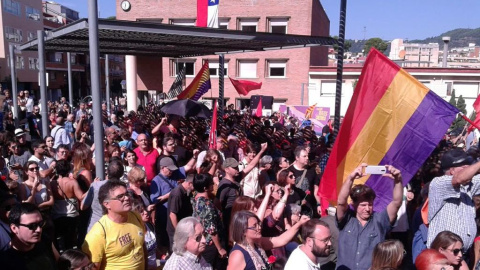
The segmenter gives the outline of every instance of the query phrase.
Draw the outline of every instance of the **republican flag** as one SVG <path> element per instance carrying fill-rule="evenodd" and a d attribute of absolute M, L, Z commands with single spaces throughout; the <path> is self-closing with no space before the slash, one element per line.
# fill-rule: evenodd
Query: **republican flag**
<path fill-rule="evenodd" d="M 218 10 L 219 0 L 197 0 L 197 21 L 196 26 L 199 27 L 219 28 L 218 15 Z"/>
<path fill-rule="evenodd" d="M 309 120 L 311 118 L 314 111 L 316 107 L 317 103 L 315 103 L 315 104 L 311 106 L 308 108 L 307 109 L 305 113 L 305 117 L 304 115 L 305 120 Z"/>
<path fill-rule="evenodd" d="M 216 149 L 217 130 L 217 111 L 216 100 L 214 100 L 213 109 L 213 114 L 211 123 L 211 127 L 209 137 L 209 149 Z"/>
<path fill-rule="evenodd" d="M 186 99 L 188 98 L 196 101 L 211 88 L 211 85 L 209 69 L 209 64 L 206 60 L 201 69 L 195 77 L 189 86 L 177 96 L 177 99 Z"/>
<path fill-rule="evenodd" d="M 466 117 L 462 117 L 466 120 L 472 125 L 469 127 L 467 132 L 469 133 L 474 130 L 479 126 L 480 126 L 480 95 L 479 95 L 473 104 L 474 109 L 476 113 L 476 117 L 473 122 L 473 123 Z"/>
<path fill-rule="evenodd" d="M 369 53 L 337 137 L 320 183 L 319 195 L 332 203 L 336 204 L 337 196 L 344 181 L 351 172 L 362 163 L 370 165 L 392 165 L 402 171 L 404 186 L 409 182 L 443 137 L 458 112 L 456 108 L 427 88 L 404 70 L 390 60 L 376 49 L 372 49 Z M 375 211 L 384 210 L 392 198 L 393 181 L 380 175 L 369 175 L 357 180 L 353 184 L 368 184 L 377 194 L 374 204 Z"/>
<path fill-rule="evenodd" d="M 230 80 L 234 87 L 238 93 L 240 95 L 247 96 L 250 91 L 260 89 L 262 85 L 262 83 L 257 83 L 252 81 L 242 80 L 236 80 L 229 77 Z"/>

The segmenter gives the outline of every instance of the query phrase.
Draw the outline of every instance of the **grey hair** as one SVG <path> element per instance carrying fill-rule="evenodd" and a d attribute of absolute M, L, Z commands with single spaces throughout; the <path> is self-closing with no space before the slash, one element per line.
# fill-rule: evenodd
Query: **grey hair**
<path fill-rule="evenodd" d="M 190 237 L 194 235 L 195 231 L 195 226 L 201 222 L 196 218 L 192 217 L 184 217 L 186 218 L 181 219 L 177 225 L 174 236 L 174 239 L 172 249 L 174 253 L 178 255 L 182 255 L 186 252 L 186 248 L 185 246 L 189 238 Z"/>
<path fill-rule="evenodd" d="M 285 210 L 287 216 L 290 216 L 296 214 L 300 214 L 301 210 L 301 207 L 299 205 L 295 204 L 288 204 Z"/>
<path fill-rule="evenodd" d="M 260 167 L 264 167 L 267 164 L 271 164 L 273 160 L 273 159 L 270 155 L 266 155 L 262 157 L 259 162 L 260 166 Z"/>

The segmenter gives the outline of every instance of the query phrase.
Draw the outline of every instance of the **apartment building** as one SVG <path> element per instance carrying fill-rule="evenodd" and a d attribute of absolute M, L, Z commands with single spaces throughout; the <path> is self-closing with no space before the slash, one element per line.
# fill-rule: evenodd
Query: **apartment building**
<path fill-rule="evenodd" d="M 238 109 L 250 105 L 250 95 L 265 95 L 274 97 L 274 108 L 280 104 L 300 104 L 303 99 L 308 100 L 308 91 L 301 91 L 308 85 L 310 65 L 316 66 L 327 65 L 328 61 L 327 57 L 328 47 L 312 47 L 306 48 L 281 50 L 262 52 L 251 52 L 225 55 L 225 98 L 227 104 L 235 104 Z M 264 32 L 321 36 L 329 36 L 330 22 L 319 0 L 301 0 L 292 2 L 277 0 L 254 1 L 250 0 L 238 0 L 236 1 L 221 1 L 219 8 L 219 28 L 252 32 Z M 208 59 L 213 89 L 204 95 L 203 99 L 214 99 L 218 98 L 219 61 L 216 55 L 200 57 L 175 59 L 171 58 L 158 59 L 137 56 L 137 87 L 139 91 L 150 91 L 151 94 L 168 91 L 181 67 L 186 66 L 187 78 L 187 86 Z M 196 24 L 196 0 L 185 0 L 180 2 L 169 0 L 129 0 L 131 7 L 127 12 L 121 8 L 121 0 L 117 0 L 116 16 L 118 20 L 126 20 L 192 26 Z M 227 76 L 237 79 L 243 79 L 263 83 L 261 90 L 253 91 L 247 97 L 239 96 L 230 82 Z"/>
<path fill-rule="evenodd" d="M 394 39 L 391 43 L 391 48 L 389 58 L 394 61 L 398 64 L 403 67 L 437 67 L 439 62 L 439 44 L 437 43 L 422 44 L 416 43 L 409 43 L 401 39 Z"/>

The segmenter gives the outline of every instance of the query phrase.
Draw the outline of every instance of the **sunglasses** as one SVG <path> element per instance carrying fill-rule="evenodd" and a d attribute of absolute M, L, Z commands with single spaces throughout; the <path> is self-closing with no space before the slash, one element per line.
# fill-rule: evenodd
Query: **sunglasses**
<path fill-rule="evenodd" d="M 288 176 L 290 179 L 294 179 L 295 177 L 296 176 L 292 174 Z"/>
<path fill-rule="evenodd" d="M 33 172 L 34 171 L 38 171 L 39 169 L 39 167 L 29 167 L 28 170 Z"/>
<path fill-rule="evenodd" d="M 25 224 L 21 224 L 21 223 L 17 225 L 25 227 L 32 231 L 34 231 L 38 228 L 43 228 L 45 226 L 46 222 L 47 221 L 43 220 L 42 221 L 35 223 Z"/>
<path fill-rule="evenodd" d="M 110 199 L 111 200 L 117 200 L 121 202 L 123 202 L 127 197 L 130 198 L 130 194 L 128 193 L 122 193 L 124 194 L 120 194 Z"/>
<path fill-rule="evenodd" d="M 204 233 L 205 234 L 200 234 L 196 236 L 195 236 L 194 240 L 197 242 L 201 242 L 202 237 L 205 237 L 205 239 L 207 235 Z"/>
<path fill-rule="evenodd" d="M 463 255 L 463 250 L 461 249 L 456 249 L 450 250 L 452 249 L 445 249 L 450 251 L 456 256 L 461 252 Z"/>

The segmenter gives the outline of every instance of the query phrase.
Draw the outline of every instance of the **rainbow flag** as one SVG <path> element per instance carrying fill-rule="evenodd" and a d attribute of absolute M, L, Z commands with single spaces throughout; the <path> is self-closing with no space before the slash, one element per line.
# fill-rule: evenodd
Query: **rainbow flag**
<path fill-rule="evenodd" d="M 409 182 L 440 141 L 456 116 L 458 110 L 419 82 L 413 77 L 390 60 L 376 49 L 372 49 L 368 55 L 359 80 L 350 103 L 320 183 L 319 195 L 336 205 L 338 192 L 347 176 L 362 163 L 370 165 L 392 165 L 401 170 L 404 186 Z M 367 184 L 376 192 L 377 198 L 373 204 L 376 211 L 383 210 L 392 198 L 393 180 L 379 175 L 368 175 L 358 180 L 353 184 Z"/>
<path fill-rule="evenodd" d="M 178 95 L 176 99 L 191 99 L 196 101 L 211 88 L 211 85 L 209 69 L 209 64 L 206 60 L 201 69 L 187 88 Z"/>

